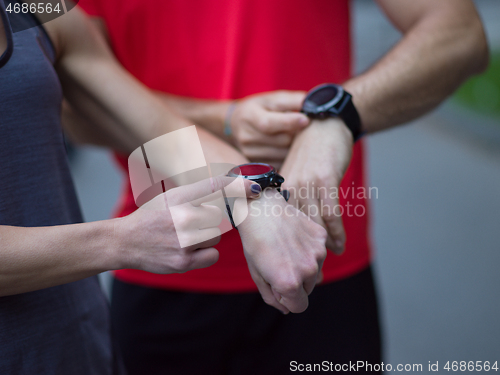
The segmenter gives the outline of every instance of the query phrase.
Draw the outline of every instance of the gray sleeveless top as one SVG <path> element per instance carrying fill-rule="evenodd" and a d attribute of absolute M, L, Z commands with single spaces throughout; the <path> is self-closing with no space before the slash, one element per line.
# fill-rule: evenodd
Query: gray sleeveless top
<path fill-rule="evenodd" d="M 4 1 L 0 0 L 0 13 L 7 36 L 8 48 L 0 57 L 0 224 L 29 227 L 80 223 L 82 219 L 68 166 L 61 128 L 61 112 L 62 91 L 53 66 L 55 54 L 53 47 L 43 28 L 39 26 L 30 28 L 13 34 L 10 22 L 33 22 L 30 15 L 6 15 Z M 70 375 L 109 374 L 118 373 L 111 337 L 108 305 L 101 291 L 96 276 L 87 279 L 42 290 L 12 296 L 0 297 L 0 374 L 48 375 L 53 374 Z"/>

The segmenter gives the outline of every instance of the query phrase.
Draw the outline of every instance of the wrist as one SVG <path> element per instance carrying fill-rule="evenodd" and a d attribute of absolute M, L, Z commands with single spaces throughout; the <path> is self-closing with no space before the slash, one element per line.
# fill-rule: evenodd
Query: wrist
<path fill-rule="evenodd" d="M 286 202 L 280 191 L 279 192 L 277 188 L 268 188 L 264 190 L 263 190 L 258 199 L 259 200 L 264 202 L 275 203 L 286 203 Z M 256 199 L 252 199 L 253 202 Z"/>
<path fill-rule="evenodd" d="M 243 239 L 248 233 L 254 240 L 265 240 L 265 233 L 270 227 L 264 223 L 271 223 L 265 219 L 270 217 L 274 220 L 279 218 L 284 212 L 284 208 L 287 204 L 280 192 L 275 188 L 267 188 L 261 193 L 259 198 L 247 200 L 247 216 L 238 226 L 240 233 L 240 235 Z M 259 224 L 255 222 L 255 221 L 261 222 Z M 279 209 L 274 207 L 279 206 Z"/>
<path fill-rule="evenodd" d="M 318 133 L 317 136 L 320 137 L 325 137 L 338 139 L 339 137 L 347 144 L 352 145 L 354 141 L 352 133 L 342 119 L 338 118 L 328 118 L 322 120 L 316 119 L 312 121 L 309 127 L 312 130 Z"/>
<path fill-rule="evenodd" d="M 103 248 L 105 249 L 102 255 L 103 257 L 103 261 L 106 265 L 106 269 L 111 271 L 121 269 L 132 268 L 136 268 L 133 263 L 133 257 L 129 249 L 129 241 L 126 240 L 126 232 L 123 227 L 126 226 L 127 217 L 112 219 L 101 222 L 103 224 L 101 228 L 103 241 L 104 243 Z"/>
<path fill-rule="evenodd" d="M 233 102 L 229 102 L 225 108 L 225 110 L 223 118 L 223 131 L 224 135 L 228 138 L 232 137 L 233 132 L 231 120 L 233 115 L 233 113 L 236 107 L 236 101 L 231 101 Z"/>
<path fill-rule="evenodd" d="M 353 144 L 355 140 L 352 132 L 342 119 L 338 118 L 334 118 L 326 120 L 325 126 L 331 134 L 335 134 L 340 137 L 349 144 Z"/>
<path fill-rule="evenodd" d="M 75 250 L 73 261 L 76 267 L 81 267 L 87 272 L 91 272 L 95 274 L 120 268 L 120 259 L 116 251 L 118 248 L 114 234 L 113 223 L 116 219 L 70 225 L 64 225 L 51 228 L 51 229 L 59 231 L 50 236 L 60 242 L 60 246 L 70 249 L 74 246 Z"/>
<path fill-rule="evenodd" d="M 268 188 L 263 190 L 259 197 L 255 199 L 247 199 L 248 215 L 252 217 L 257 217 L 260 215 L 268 215 L 268 210 L 259 210 L 258 207 L 271 207 L 275 205 L 279 205 L 281 206 L 287 204 L 286 200 L 284 198 L 281 193 L 275 188 Z"/>
<path fill-rule="evenodd" d="M 364 86 L 363 82 L 364 78 L 362 74 L 353 78 L 348 81 L 344 82 L 342 86 L 352 95 L 352 102 L 358 113 L 360 119 L 361 125 L 361 133 L 364 135 L 370 133 L 371 124 L 370 123 L 371 118 L 367 117 L 367 113 L 370 113 L 369 109 L 370 107 L 366 93 L 368 92 Z"/>

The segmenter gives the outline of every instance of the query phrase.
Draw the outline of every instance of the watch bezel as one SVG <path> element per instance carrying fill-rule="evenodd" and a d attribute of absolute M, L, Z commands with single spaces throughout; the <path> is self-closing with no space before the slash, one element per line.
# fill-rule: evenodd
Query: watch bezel
<path fill-rule="evenodd" d="M 253 181 L 257 183 L 261 186 L 263 190 L 269 187 L 272 187 L 280 189 L 281 185 L 284 181 L 283 177 L 277 173 L 276 169 L 272 165 L 265 163 L 246 163 L 233 168 L 228 172 L 227 176 L 232 177 L 239 177 L 247 179 Z M 246 175 L 234 173 L 233 171 L 238 168 L 243 167 L 249 165 L 259 165 L 269 167 L 272 169 L 268 172 L 257 175 Z"/>
<path fill-rule="evenodd" d="M 351 99 L 351 95 L 345 91 L 343 87 L 339 85 L 330 83 L 326 83 L 317 86 L 310 90 L 307 95 L 303 102 L 302 111 L 310 116 L 315 117 L 325 117 L 329 115 L 337 116 L 340 114 L 347 103 Z M 320 90 L 330 88 L 333 87 L 338 91 L 334 97 L 334 98 L 322 105 L 318 105 L 309 99 L 312 95 L 317 93 Z"/>
<path fill-rule="evenodd" d="M 272 165 L 264 163 L 245 163 L 247 164 L 242 164 L 235 167 L 230 170 L 228 174 L 229 177 L 241 177 L 252 180 L 268 178 L 276 174 L 276 170 Z M 234 173 L 233 170 L 238 168 L 239 169 L 241 167 L 248 166 L 251 165 L 259 165 L 269 167 L 272 169 L 270 171 L 263 174 L 255 175 L 246 175 Z"/>

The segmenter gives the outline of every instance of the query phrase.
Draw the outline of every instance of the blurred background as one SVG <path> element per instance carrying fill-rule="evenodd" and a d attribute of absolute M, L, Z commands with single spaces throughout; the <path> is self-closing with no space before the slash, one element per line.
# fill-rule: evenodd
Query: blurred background
<path fill-rule="evenodd" d="M 367 137 L 369 185 L 378 188 L 378 198 L 371 201 L 372 236 L 375 253 L 375 269 L 380 301 L 385 350 L 384 362 L 393 364 L 422 363 L 426 371 L 428 361 L 442 365 L 447 361 L 500 361 L 500 57 L 500 0 L 476 0 L 476 4 L 484 22 L 492 53 L 491 65 L 486 73 L 469 81 L 447 102 L 431 114 L 408 125 Z M 72 171 L 86 222 L 110 218 L 120 191 L 122 178 L 108 152 L 100 149 L 78 147 L 71 155 Z M 353 32 L 357 73 L 365 70 L 393 45 L 401 36 L 388 22 L 372 0 L 353 0 Z M 109 291 L 109 275 L 101 275 L 104 290 Z"/>

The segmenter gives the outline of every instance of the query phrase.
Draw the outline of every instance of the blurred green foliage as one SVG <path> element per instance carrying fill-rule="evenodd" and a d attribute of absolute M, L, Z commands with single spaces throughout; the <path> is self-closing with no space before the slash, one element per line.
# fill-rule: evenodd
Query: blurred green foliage
<path fill-rule="evenodd" d="M 489 67 L 486 72 L 469 80 L 458 90 L 454 96 L 454 99 L 458 102 L 475 111 L 489 115 L 500 117 L 500 51 L 496 51 L 498 52 L 492 53 Z"/>

